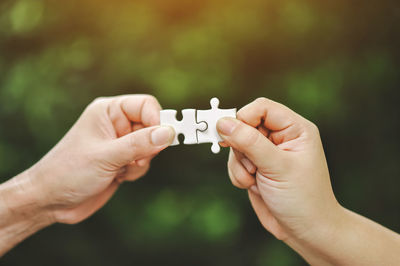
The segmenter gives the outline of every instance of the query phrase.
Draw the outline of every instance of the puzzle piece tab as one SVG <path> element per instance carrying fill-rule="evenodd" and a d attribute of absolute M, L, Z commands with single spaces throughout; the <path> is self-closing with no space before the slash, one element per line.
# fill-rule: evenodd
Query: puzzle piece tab
<path fill-rule="evenodd" d="M 179 145 L 178 135 L 183 133 L 184 137 L 184 144 L 197 144 L 197 131 L 203 131 L 207 129 L 207 124 L 204 122 L 196 123 L 196 109 L 186 109 L 182 110 L 183 119 L 179 122 L 176 118 L 177 110 L 167 109 L 169 110 L 164 110 L 160 111 L 160 119 L 161 125 L 167 125 L 173 127 L 175 130 L 175 137 L 171 146 Z"/>
<path fill-rule="evenodd" d="M 207 110 L 197 110 L 197 122 L 206 122 L 208 126 L 206 131 L 198 131 L 197 134 L 198 143 L 212 143 L 211 149 L 213 153 L 220 153 L 220 148 L 219 143 L 222 139 L 217 131 L 216 125 L 219 119 L 225 117 L 229 117 L 236 118 L 236 108 L 232 109 L 218 109 L 219 103 L 218 98 L 212 98 L 210 102 L 211 109 Z"/>
<path fill-rule="evenodd" d="M 236 118 L 236 108 L 232 109 L 218 109 L 219 101 L 216 97 L 210 100 L 211 109 L 207 110 L 202 110 L 188 109 L 182 110 L 183 119 L 181 121 L 177 121 L 176 117 L 177 111 L 170 109 L 160 111 L 160 119 L 161 125 L 167 125 L 173 127 L 175 130 L 176 135 L 171 146 L 177 145 L 179 144 L 178 135 L 183 134 L 185 138 L 184 140 L 184 144 L 189 144 L 212 143 L 211 149 L 213 153 L 219 153 L 220 149 L 219 142 L 223 140 L 217 132 L 216 125 L 218 120 L 224 117 L 229 117 Z"/>

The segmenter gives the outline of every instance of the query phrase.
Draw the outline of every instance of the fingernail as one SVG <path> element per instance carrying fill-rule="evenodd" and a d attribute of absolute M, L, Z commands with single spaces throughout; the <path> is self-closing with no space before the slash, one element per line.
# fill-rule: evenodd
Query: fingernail
<path fill-rule="evenodd" d="M 228 136 L 230 136 L 238 125 L 238 121 L 236 119 L 230 118 L 223 118 L 218 121 L 217 126 L 218 131 L 223 135 Z"/>
<path fill-rule="evenodd" d="M 251 161 L 246 158 L 242 158 L 241 161 L 242 164 L 250 174 L 254 174 L 255 170 L 255 167 Z"/>
<path fill-rule="evenodd" d="M 255 194 L 260 195 L 260 193 L 257 186 L 255 185 L 254 185 L 250 187 L 250 190 L 255 193 Z"/>
<path fill-rule="evenodd" d="M 162 126 L 152 131 L 151 136 L 151 140 L 154 145 L 159 146 L 166 145 L 171 143 L 175 133 L 174 132 L 173 128 L 172 128 L 168 126 Z"/>

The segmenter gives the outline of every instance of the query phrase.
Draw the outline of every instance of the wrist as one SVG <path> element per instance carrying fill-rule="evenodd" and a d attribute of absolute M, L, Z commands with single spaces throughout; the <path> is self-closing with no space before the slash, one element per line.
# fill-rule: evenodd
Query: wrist
<path fill-rule="evenodd" d="M 348 222 L 348 216 L 345 208 L 338 203 L 336 201 L 335 204 L 325 215 L 315 219 L 307 232 L 301 235 L 295 235 L 285 240 L 285 243 L 297 252 L 312 265 L 335 265 L 335 258 L 330 256 L 329 250 L 333 248 L 335 241 L 336 243 L 337 236 L 343 234 L 343 230 Z"/>
<path fill-rule="evenodd" d="M 50 224 L 54 223 L 48 202 L 46 200 L 46 194 L 40 182 L 40 173 L 33 167 L 8 181 L 11 183 L 6 185 L 6 189 L 7 193 L 3 194 L 8 196 L 7 198 L 2 197 L 11 212 L 20 215 L 28 219 L 31 218 L 36 220 L 40 220 L 41 224 Z"/>
<path fill-rule="evenodd" d="M 31 170 L 28 170 L 0 185 L 0 254 L 3 254 L 7 248 L 10 248 L 34 233 L 54 223 L 49 211 L 39 199 L 41 194 L 40 189 L 33 181 L 35 179 Z"/>

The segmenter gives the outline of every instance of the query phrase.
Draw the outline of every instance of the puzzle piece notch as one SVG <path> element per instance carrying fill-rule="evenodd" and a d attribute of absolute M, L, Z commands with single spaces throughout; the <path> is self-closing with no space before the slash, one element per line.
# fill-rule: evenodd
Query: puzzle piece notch
<path fill-rule="evenodd" d="M 223 140 L 218 133 L 216 126 L 218 120 L 224 117 L 229 117 L 236 118 L 236 114 L 237 110 L 236 108 L 230 109 L 218 109 L 220 102 L 218 98 L 212 98 L 210 101 L 211 109 L 207 110 L 197 110 L 197 121 L 198 123 L 202 122 L 206 122 L 208 126 L 207 130 L 201 131 L 197 131 L 197 137 L 198 143 L 212 143 L 211 149 L 214 154 L 219 153 L 220 149 L 219 142 Z"/>
<path fill-rule="evenodd" d="M 179 134 L 184 135 L 184 144 L 198 144 L 197 136 L 197 132 L 203 131 L 207 129 L 207 123 L 203 122 L 197 123 L 196 118 L 196 109 L 186 109 L 182 110 L 182 120 L 180 121 L 176 120 L 177 111 L 172 109 L 168 109 L 160 111 L 160 119 L 161 125 L 167 125 L 173 127 L 176 133 L 173 141 L 171 146 L 179 145 L 179 141 L 178 138 Z"/>

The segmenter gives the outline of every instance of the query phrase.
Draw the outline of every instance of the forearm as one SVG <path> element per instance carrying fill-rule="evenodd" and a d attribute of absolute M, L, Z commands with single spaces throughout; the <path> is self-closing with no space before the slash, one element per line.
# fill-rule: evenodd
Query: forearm
<path fill-rule="evenodd" d="M 37 194 L 37 188 L 30 182 L 29 170 L 19 175 L 0 185 L 0 256 L 4 255 L 4 254 L 16 245 L 36 232 L 49 225 L 52 223 L 52 219 L 47 214 L 45 207 L 38 203 L 36 196 Z"/>
<path fill-rule="evenodd" d="M 324 229 L 319 230 L 319 235 L 312 240 L 304 239 L 290 239 L 287 244 L 297 251 L 301 255 L 312 265 L 397 265 L 400 260 L 400 235 L 368 219 L 346 209 L 341 208 L 340 214 L 337 216 L 335 221 Z"/>

